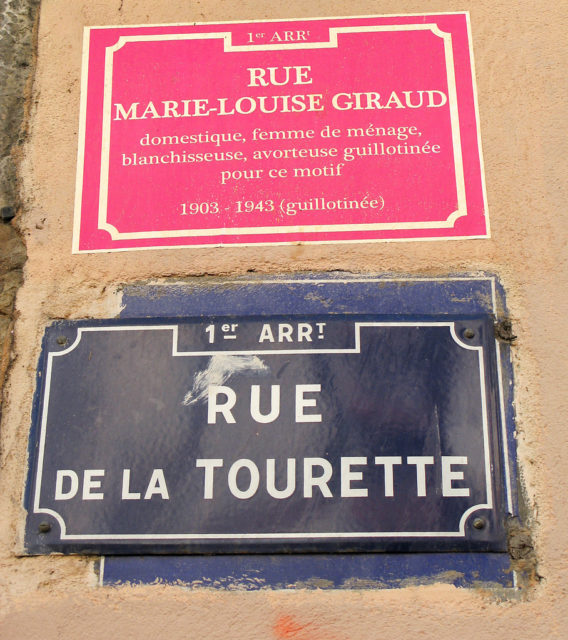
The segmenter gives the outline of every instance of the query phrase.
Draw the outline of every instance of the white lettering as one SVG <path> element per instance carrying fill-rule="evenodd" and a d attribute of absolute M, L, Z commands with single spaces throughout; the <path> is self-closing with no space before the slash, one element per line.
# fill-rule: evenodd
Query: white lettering
<path fill-rule="evenodd" d="M 331 463 L 325 459 L 321 458 L 304 458 L 304 498 L 312 498 L 313 487 L 319 487 L 324 498 L 329 498 L 333 497 L 331 492 L 327 484 L 331 478 L 333 472 Z M 314 477 L 313 470 L 316 465 L 324 471 L 321 476 Z"/>
<path fill-rule="evenodd" d="M 375 457 L 375 465 L 384 465 L 384 479 L 385 497 L 393 497 L 394 495 L 393 466 L 402 463 L 402 458 L 397 456 L 383 456 L 379 457 Z"/>
<path fill-rule="evenodd" d="M 452 482 L 455 480 L 463 480 L 464 476 L 463 471 L 452 471 L 452 465 L 468 465 L 468 458 L 459 456 L 441 456 L 442 468 L 442 495 L 445 497 L 466 497 L 470 495 L 470 491 L 469 488 L 456 488 L 452 487 Z"/>
<path fill-rule="evenodd" d="M 278 418 L 280 411 L 280 385 L 271 385 L 271 401 L 269 413 L 263 415 L 260 411 L 260 385 L 252 385 L 251 387 L 250 410 L 252 418 L 257 422 L 265 424 L 272 422 Z"/>
<path fill-rule="evenodd" d="M 313 398 L 305 398 L 304 393 L 312 393 L 321 392 L 321 384 L 301 384 L 296 386 L 296 404 L 295 419 L 296 423 L 301 423 L 322 422 L 322 414 L 305 414 L 303 410 L 307 407 L 317 407 L 317 400 Z"/>
<path fill-rule="evenodd" d="M 239 459 L 230 467 L 228 475 L 228 485 L 232 494 L 239 499 L 249 499 L 255 494 L 259 486 L 260 477 L 258 468 L 254 462 L 248 459 Z M 248 488 L 244 490 L 239 489 L 237 485 L 237 478 L 238 472 L 243 468 L 248 469 L 250 474 L 250 482 Z"/>
<path fill-rule="evenodd" d="M 249 87 L 264 86 L 272 85 L 277 86 L 283 86 L 289 83 L 294 78 L 292 84 L 296 85 L 303 84 L 311 84 L 314 80 L 309 78 L 308 74 L 311 69 L 311 66 L 287 66 L 283 67 L 251 68 L 246 68 L 249 73 Z M 265 77 L 268 70 L 269 79 L 267 81 Z M 291 73 L 292 69 L 294 73 Z"/>
<path fill-rule="evenodd" d="M 412 465 L 416 465 L 417 487 L 417 497 L 426 497 L 426 465 L 430 465 L 434 464 L 434 458 L 430 456 L 409 456 L 407 459 L 407 464 Z"/>
<path fill-rule="evenodd" d="M 143 119 L 149 116 L 153 118 L 159 118 L 163 117 L 159 115 L 154 104 L 150 101 L 141 117 L 141 119 Z"/>
<path fill-rule="evenodd" d="M 368 497 L 368 488 L 351 488 L 351 481 L 359 481 L 363 479 L 363 473 L 359 471 L 357 472 L 351 471 L 351 465 L 367 465 L 367 457 L 341 457 L 341 497 Z"/>
<path fill-rule="evenodd" d="M 105 474 L 105 470 L 100 469 L 84 470 L 82 497 L 83 500 L 102 500 L 104 497 L 104 493 L 100 492 L 93 492 L 93 489 L 97 489 L 101 488 L 101 480 L 94 479 L 98 477 L 102 478 Z"/>
<path fill-rule="evenodd" d="M 122 490 L 122 500 L 138 500 L 141 498 L 141 494 L 138 492 L 130 492 L 130 469 L 123 469 Z"/>
<path fill-rule="evenodd" d="M 227 423 L 235 423 L 235 419 L 230 411 L 235 405 L 237 397 L 234 390 L 227 386 L 217 386 L 211 385 L 208 389 L 208 424 L 216 424 L 216 415 L 221 412 Z M 227 399 L 225 403 L 221 404 L 217 404 L 217 396 L 220 394 L 224 394 Z"/>
<path fill-rule="evenodd" d="M 311 342 L 312 340 L 311 336 L 312 332 L 312 326 L 308 323 L 298 323 L 298 341 L 301 342 L 304 340 Z"/>
<path fill-rule="evenodd" d="M 267 459 L 266 466 L 267 475 L 266 480 L 266 486 L 268 494 L 272 497 L 278 499 L 284 499 L 289 497 L 294 493 L 296 486 L 296 460 L 290 457 L 287 461 L 287 473 L 286 488 L 281 490 L 275 488 L 275 459 Z"/>
<path fill-rule="evenodd" d="M 219 468 L 223 466 L 223 459 L 196 459 L 196 468 L 205 468 L 204 477 L 204 493 L 203 498 L 208 500 L 213 499 L 213 492 L 214 470 L 215 468 Z"/>
<path fill-rule="evenodd" d="M 266 75 L 266 70 L 262 68 L 247 68 L 247 71 L 249 71 L 249 87 L 258 86 L 268 86 L 269 83 L 264 79 L 265 73 Z"/>
<path fill-rule="evenodd" d="M 169 496 L 165 479 L 163 469 L 154 469 L 144 496 L 144 500 L 148 500 L 152 498 L 153 495 L 160 495 L 164 500 L 168 500 Z"/>
<path fill-rule="evenodd" d="M 259 342 L 263 342 L 263 341 L 267 340 L 270 342 L 274 342 L 274 336 L 273 336 L 271 328 L 269 324 L 264 324 L 262 328 L 261 333 L 259 338 Z"/>
<path fill-rule="evenodd" d="M 67 500 L 73 498 L 77 493 L 79 485 L 78 477 L 77 473 L 71 470 L 58 470 L 56 476 L 55 500 Z M 63 486 L 65 477 L 70 480 L 70 485 L 68 490 L 64 492 Z"/>
<path fill-rule="evenodd" d="M 293 330 L 293 325 L 283 323 L 278 325 L 278 342 L 280 343 L 285 340 L 288 342 L 292 342 L 293 340 L 292 334 Z"/>
<path fill-rule="evenodd" d="M 130 106 L 127 112 L 121 103 L 115 103 L 116 112 L 114 120 L 127 119 L 140 119 L 137 115 L 137 108 L 140 103 L 134 102 Z"/>

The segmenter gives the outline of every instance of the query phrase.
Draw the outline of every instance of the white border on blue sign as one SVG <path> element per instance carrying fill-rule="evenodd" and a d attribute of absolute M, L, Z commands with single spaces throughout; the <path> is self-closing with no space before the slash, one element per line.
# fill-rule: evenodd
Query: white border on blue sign
<path fill-rule="evenodd" d="M 465 537 L 466 520 L 477 510 L 493 508 L 489 438 L 489 428 L 483 347 L 467 344 L 460 340 L 455 329 L 455 322 L 356 322 L 354 323 L 355 337 L 355 346 L 351 348 L 319 349 L 246 350 L 230 351 L 217 350 L 197 351 L 179 351 L 178 346 L 178 325 L 141 325 L 101 327 L 79 327 L 75 341 L 68 348 L 58 352 L 49 352 L 47 360 L 44 394 L 34 498 L 33 512 L 52 516 L 60 524 L 60 540 L 183 540 L 194 541 L 217 540 L 234 540 L 307 539 L 328 540 L 347 538 L 361 538 L 368 539 L 402 537 L 407 538 L 446 538 Z M 63 517 L 55 510 L 40 507 L 41 485 L 47 426 L 53 359 L 70 353 L 80 344 L 83 334 L 93 332 L 146 331 L 172 331 L 172 357 L 189 357 L 210 356 L 216 353 L 227 355 L 249 355 L 268 354 L 272 355 L 361 353 L 361 329 L 370 327 L 447 327 L 455 343 L 466 350 L 477 351 L 480 381 L 482 424 L 485 471 L 486 502 L 471 506 L 461 515 L 458 531 L 409 531 L 286 533 L 205 534 L 201 533 L 159 534 L 69 534 Z M 510 504 L 510 485 L 506 485 L 508 504 Z M 505 460 L 509 452 L 504 450 Z"/>

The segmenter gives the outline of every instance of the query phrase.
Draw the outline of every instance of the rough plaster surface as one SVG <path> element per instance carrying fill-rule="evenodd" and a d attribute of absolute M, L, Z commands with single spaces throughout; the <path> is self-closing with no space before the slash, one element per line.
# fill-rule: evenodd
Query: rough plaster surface
<path fill-rule="evenodd" d="M 566 112 L 564 99 L 566 3 L 498 0 L 366 1 L 360 0 L 263 2 L 259 1 L 43 0 L 41 4 L 38 56 L 30 135 L 20 166 L 25 209 L 18 223 L 28 251 L 23 286 L 18 293 L 15 354 L 5 395 L 0 454 L 0 637 L 11 638 L 203 638 L 280 638 L 339 640 L 369 638 L 565 638 L 568 625 L 567 518 L 566 445 L 566 303 L 567 267 L 561 138 Z M 251 269 L 261 273 L 326 270 L 425 275 L 489 272 L 497 274 L 505 286 L 518 340 L 514 349 L 519 458 L 542 580 L 514 596 L 493 590 L 458 589 L 442 584 L 391 590 L 241 592 L 193 590 L 178 587 L 96 588 L 92 560 L 74 557 L 16 558 L 22 524 L 21 503 L 34 376 L 44 325 L 54 318 L 111 317 L 120 309 L 120 284 L 196 276 L 244 274 Z M 485 167 L 493 239 L 487 240 L 344 245 L 332 250 L 327 246 L 166 250 L 71 256 L 71 243 L 83 25 L 155 23 L 466 10 L 471 12 Z"/>
<path fill-rule="evenodd" d="M 22 280 L 22 266 L 26 257 L 25 248 L 15 228 L 11 223 L 19 208 L 19 199 L 17 189 L 16 161 L 21 155 L 21 146 L 25 138 L 28 107 L 34 58 L 37 10 L 40 0 L 0 0 L 0 7 L 0 391 L 10 362 L 13 331 L 14 298 Z"/>
<path fill-rule="evenodd" d="M 32 67 L 35 41 L 35 32 L 34 25 L 40 0 L 0 0 L 0 86 L 1 90 L 0 101 L 0 207 L 14 207 L 17 205 L 16 166 L 15 158 L 18 154 L 18 147 L 23 141 L 24 130 L 21 126 L 27 109 L 28 97 L 27 85 Z"/>

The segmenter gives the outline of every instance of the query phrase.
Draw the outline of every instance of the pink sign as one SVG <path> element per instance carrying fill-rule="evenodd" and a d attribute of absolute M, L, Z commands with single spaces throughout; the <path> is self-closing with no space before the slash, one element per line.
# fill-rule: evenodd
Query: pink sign
<path fill-rule="evenodd" d="M 464 238 L 489 238 L 467 13 L 246 23 L 86 28 L 84 52 L 74 252 L 112 251 L 141 248 Z"/>

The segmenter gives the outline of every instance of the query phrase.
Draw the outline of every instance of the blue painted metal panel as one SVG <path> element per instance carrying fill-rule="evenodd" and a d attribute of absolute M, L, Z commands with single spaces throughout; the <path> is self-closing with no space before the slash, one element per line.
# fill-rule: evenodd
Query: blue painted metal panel
<path fill-rule="evenodd" d="M 302 316 L 302 322 L 291 323 L 288 316 L 257 320 L 241 316 L 176 322 L 59 322 L 47 330 L 39 449 L 34 461 L 32 499 L 26 540 L 29 551 L 122 552 L 181 550 L 185 552 L 329 550 L 505 549 L 504 494 L 500 476 L 499 434 L 492 321 L 482 318 L 388 320 L 383 316 Z M 52 530 L 38 530 L 46 518 Z"/>
<path fill-rule="evenodd" d="M 466 554 L 461 553 L 443 554 L 337 554 L 206 556 L 122 556 L 107 557 L 102 568 L 105 585 L 117 585 L 122 583 L 145 584 L 159 583 L 182 584 L 192 588 L 236 589 L 243 590 L 304 588 L 313 589 L 361 589 L 394 588 L 439 582 L 465 587 L 475 585 L 513 587 L 513 578 L 507 554 L 492 553 Z"/>
<path fill-rule="evenodd" d="M 365 278 L 342 274 L 332 274 L 322 277 L 317 275 L 296 277 L 246 278 L 219 281 L 213 278 L 202 278 L 178 285 L 133 285 L 124 288 L 122 317 L 129 318 L 158 316 L 163 317 L 191 317 L 197 315 L 296 315 L 341 313 L 352 314 L 449 315 L 494 313 L 496 304 L 501 304 L 500 291 L 493 278 L 410 279 L 406 278 Z"/>
<path fill-rule="evenodd" d="M 207 281 L 203 284 L 188 283 L 175 286 L 127 287 L 123 297 L 123 318 L 168 317 L 200 317 L 225 314 L 258 315 L 281 313 L 292 319 L 305 314 L 384 314 L 406 320 L 411 316 L 435 316 L 439 319 L 451 315 L 481 314 L 489 318 L 504 306 L 502 291 L 493 278 L 458 278 L 427 280 L 400 280 L 388 278 L 362 278 L 340 275 L 331 277 L 311 276 L 265 280 Z M 151 581 L 155 579 L 197 584 L 198 574 L 221 576 L 209 584 L 223 588 L 242 585 L 239 576 L 248 575 L 252 563 L 261 579 L 258 585 L 273 587 L 302 582 L 297 576 L 323 577 L 318 586 L 338 587 L 355 584 L 358 578 L 373 580 L 374 586 L 398 586 L 403 579 L 415 577 L 423 581 L 445 572 L 457 571 L 455 584 L 471 584 L 478 579 L 510 586 L 512 579 L 505 553 L 447 554 L 337 554 L 331 555 L 288 555 L 243 557 L 237 556 L 181 558 L 175 555 L 167 558 L 134 557 L 130 558 L 106 557 L 104 584 L 113 584 L 125 580 Z M 505 487 L 504 505 L 500 506 L 502 513 L 516 513 L 515 487 L 509 476 L 514 469 L 514 447 L 511 400 L 508 395 L 511 376 L 507 345 L 500 347 L 490 367 L 491 387 L 498 388 L 500 381 L 507 390 L 507 398 L 490 400 L 490 410 L 500 424 L 496 438 L 501 440 L 494 470 L 497 485 Z M 334 575 L 326 567 L 341 566 L 345 573 Z"/>

